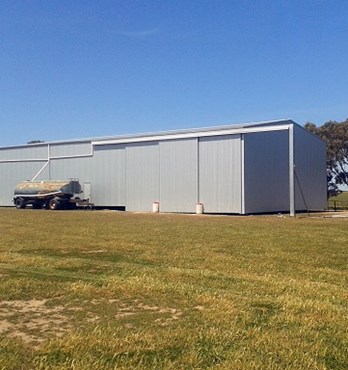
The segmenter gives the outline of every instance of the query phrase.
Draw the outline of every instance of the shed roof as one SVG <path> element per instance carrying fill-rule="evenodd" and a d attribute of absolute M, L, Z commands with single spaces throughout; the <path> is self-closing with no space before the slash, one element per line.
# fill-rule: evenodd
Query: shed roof
<path fill-rule="evenodd" d="M 206 127 L 185 129 L 174 130 L 144 133 L 122 135 L 90 138 L 72 139 L 68 140 L 50 141 L 40 143 L 24 144 L 2 147 L 0 149 L 5 149 L 27 147 L 33 147 L 44 146 L 48 144 L 67 144 L 93 142 L 94 145 L 104 145 L 113 143 L 130 142 L 136 142 L 158 140 L 174 139 L 180 137 L 214 136 L 220 133 L 222 136 L 225 132 L 264 127 L 266 132 L 269 126 L 271 130 L 275 126 L 297 124 L 290 119 L 280 119 L 276 120 L 254 122 L 237 124 L 232 124 Z"/>

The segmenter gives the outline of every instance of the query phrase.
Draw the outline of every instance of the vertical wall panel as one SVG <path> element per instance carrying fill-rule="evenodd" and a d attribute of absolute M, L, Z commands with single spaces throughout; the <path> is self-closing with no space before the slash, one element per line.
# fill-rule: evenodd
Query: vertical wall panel
<path fill-rule="evenodd" d="M 86 181 L 90 181 L 92 173 L 91 172 L 91 163 L 92 161 L 91 157 L 87 157 L 83 158 L 76 158 L 54 159 L 50 160 L 50 179 L 55 180 L 63 180 L 71 178 L 78 178 L 82 182 Z"/>
<path fill-rule="evenodd" d="M 244 135 L 244 173 L 245 201 L 245 213 L 289 211 L 289 141 L 288 130 L 271 132 L 249 133 Z"/>
<path fill-rule="evenodd" d="M 92 166 L 92 157 L 85 157 L 83 158 L 72 158 L 58 159 L 54 159 L 50 161 L 49 174 L 50 179 L 55 180 L 63 180 L 71 178 L 77 178 L 82 186 L 84 182 L 90 181 L 93 175 Z"/>
<path fill-rule="evenodd" d="M 152 211 L 152 203 L 159 200 L 159 144 L 156 142 L 148 143 L 128 144 L 126 148 L 126 211 Z"/>
<path fill-rule="evenodd" d="M 25 147 L 13 148 L 8 148 L 0 149 L 0 160 L 28 160 L 32 159 L 37 160 L 35 159 L 43 160 L 48 158 L 48 153 L 47 144 L 43 145 L 37 146 L 31 146 L 29 145 Z"/>
<path fill-rule="evenodd" d="M 198 199 L 198 139 L 186 139 L 184 140 L 173 140 L 160 142 L 160 212 L 195 212 L 196 203 Z"/>
<path fill-rule="evenodd" d="M 222 136 L 203 138 L 199 139 L 199 201 L 203 203 L 205 213 L 241 213 L 241 144 L 240 135 L 228 135 Z"/>
<path fill-rule="evenodd" d="M 125 184 L 126 179 L 125 172 L 125 145 L 104 145 L 102 146 L 95 147 L 94 151 L 94 155 L 92 163 L 91 175 L 92 191 L 92 198 L 94 203 L 99 206 L 125 206 L 126 202 L 125 195 L 126 197 Z"/>
<path fill-rule="evenodd" d="M 92 145 L 91 142 L 86 142 L 82 143 L 78 142 L 77 143 L 57 144 L 51 144 L 50 147 L 50 156 L 53 157 L 65 156 L 82 155 L 87 155 L 91 154 L 92 149 Z"/>
<path fill-rule="evenodd" d="M 212 137 L 168 140 L 147 143 L 119 144 L 99 145 L 95 146 L 93 156 L 52 159 L 39 175 L 36 180 L 77 178 L 90 189 L 92 201 L 98 206 L 125 206 L 128 210 L 141 211 L 150 211 L 154 200 L 160 200 L 160 212 L 195 212 L 195 203 L 201 200 L 207 213 L 248 213 L 289 211 L 289 138 L 287 130 L 243 134 L 244 140 L 240 141 L 240 135 L 229 135 Z M 321 141 L 294 124 L 295 188 L 295 210 L 314 209 L 326 208 L 326 147 Z M 46 163 L 48 154 L 48 144 L 41 144 L 0 149 L 0 205 L 12 205 L 13 188 L 20 181 L 33 178 Z M 50 144 L 52 156 L 90 155 L 92 150 L 90 141 L 82 141 L 58 144 Z"/>
<path fill-rule="evenodd" d="M 13 163 L 0 163 L 0 179 L 1 183 L 0 190 L 0 206 L 12 206 L 13 204 L 12 198 L 15 186 L 21 181 L 30 180 L 34 177 L 43 166 L 45 162 L 17 162 Z M 48 175 L 48 171 L 47 166 L 41 175 L 37 180 L 41 180 Z"/>
<path fill-rule="evenodd" d="M 309 133 L 302 128 L 294 125 L 294 140 L 295 162 L 295 207 L 297 210 L 316 209 L 323 209 L 327 207 L 327 189 L 326 166 L 326 146 L 320 139 Z"/>

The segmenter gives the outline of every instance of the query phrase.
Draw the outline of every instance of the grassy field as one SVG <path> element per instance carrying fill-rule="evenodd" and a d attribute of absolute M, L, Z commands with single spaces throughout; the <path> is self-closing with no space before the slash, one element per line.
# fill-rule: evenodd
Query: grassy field
<path fill-rule="evenodd" d="M 60 211 L 0 209 L 0 369 L 207 369 L 348 369 L 348 219 L 294 218 L 270 216 L 230 217 L 182 215 L 134 214 L 103 211 Z"/>
<path fill-rule="evenodd" d="M 345 191 L 336 196 L 329 198 L 328 203 L 329 210 L 330 209 L 336 209 L 338 210 L 343 209 L 347 210 L 348 208 L 348 191 Z"/>

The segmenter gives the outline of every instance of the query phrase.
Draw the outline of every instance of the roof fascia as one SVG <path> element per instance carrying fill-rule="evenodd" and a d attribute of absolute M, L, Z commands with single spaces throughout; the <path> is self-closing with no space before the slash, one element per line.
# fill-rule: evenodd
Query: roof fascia
<path fill-rule="evenodd" d="M 277 120 L 263 121 L 247 123 L 223 125 L 189 129 L 173 130 L 148 133 L 133 134 L 129 135 L 103 137 L 87 138 L 75 139 L 71 140 L 51 141 L 29 144 L 23 144 L 10 146 L 0 147 L 0 150 L 47 146 L 48 144 L 53 145 L 75 144 L 82 143 L 92 143 L 95 145 L 103 145 L 97 143 L 102 142 L 113 141 L 128 142 L 125 140 L 142 138 L 137 141 L 145 141 L 144 138 L 151 137 L 161 137 L 179 135 L 183 134 L 194 135 L 191 137 L 197 137 L 198 133 L 208 132 L 210 133 L 218 131 L 257 127 L 270 127 L 275 125 L 292 124 L 297 124 L 290 119 L 279 119 Z"/>
<path fill-rule="evenodd" d="M 128 137 L 106 140 L 91 141 L 93 146 L 134 143 L 156 141 L 184 139 L 217 136 L 239 134 L 250 133 L 265 132 L 285 130 L 288 130 L 291 124 L 288 120 L 287 124 L 254 127 L 232 128 L 219 129 L 206 131 L 194 131 L 178 133 L 170 133 L 158 135 L 148 135 L 133 137 Z"/>

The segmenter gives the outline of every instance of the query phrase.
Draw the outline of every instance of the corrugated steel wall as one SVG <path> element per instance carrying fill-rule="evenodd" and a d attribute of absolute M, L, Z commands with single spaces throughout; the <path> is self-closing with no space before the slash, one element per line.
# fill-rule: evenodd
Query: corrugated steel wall
<path fill-rule="evenodd" d="M 195 212 L 197 202 L 203 202 L 205 213 L 250 213 L 284 211 L 289 211 L 289 134 L 288 130 L 206 137 L 123 144 L 96 145 L 92 147 L 91 141 L 60 144 L 48 144 L 33 146 L 0 149 L 0 205 L 11 206 L 14 187 L 19 181 L 31 179 L 43 169 L 36 180 L 76 178 L 91 191 L 91 201 L 98 206 L 122 206 L 131 211 L 151 211 L 153 201 L 160 201 L 160 212 Z M 294 130 L 295 144 L 295 191 L 296 209 L 315 208 L 320 209 L 326 207 L 326 192 L 325 145 L 319 140 L 295 125 Z M 52 158 L 47 165 L 48 151 Z M 58 158 L 69 156 L 78 156 L 74 158 Z"/>
<path fill-rule="evenodd" d="M 17 162 L 13 163 L 0 163 L 0 177 L 1 181 L 0 192 L 0 206 L 9 206 L 13 205 L 12 199 L 15 186 L 21 181 L 27 180 L 31 180 L 36 173 L 42 168 L 45 162 Z M 41 179 L 48 174 L 48 168 L 46 167 L 44 171 L 41 175 L 39 179 Z"/>
<path fill-rule="evenodd" d="M 326 199 L 327 193 L 326 162 L 326 147 L 324 143 L 316 137 L 307 132 L 301 127 L 296 126 L 294 127 L 295 181 L 295 206 L 297 210 L 316 209 L 323 209 L 327 207 L 327 203 Z"/>
<path fill-rule="evenodd" d="M 84 158 L 75 158 L 53 159 L 50 161 L 49 172 L 49 179 L 54 180 L 66 179 L 73 178 L 78 178 L 82 183 L 86 181 L 90 181 L 92 174 L 92 157 L 86 157 Z"/>
<path fill-rule="evenodd" d="M 185 139 L 183 140 L 175 140 L 163 141 L 159 143 L 160 151 L 160 212 L 195 212 L 196 204 L 198 200 L 198 139 Z"/>
<path fill-rule="evenodd" d="M 241 140 L 240 135 L 228 135 L 224 136 L 199 138 L 199 201 L 203 203 L 205 213 L 241 213 L 242 209 L 241 168 Z"/>
<path fill-rule="evenodd" d="M 92 175 L 90 180 L 92 189 L 92 198 L 94 203 L 99 206 L 126 206 L 126 186 L 125 149 L 125 145 L 118 144 L 120 145 L 106 145 L 95 147 L 92 159 L 92 167 L 91 171 Z"/>
<path fill-rule="evenodd" d="M 253 133 L 244 134 L 244 173 L 245 213 L 272 212 L 289 210 L 289 139 L 288 130 L 280 131 Z"/>
<path fill-rule="evenodd" d="M 48 158 L 48 153 L 47 144 L 43 146 L 31 146 L 19 148 L 13 148 L 1 149 L 0 152 L 0 161 L 3 160 L 32 160 L 30 159 L 37 160 L 44 160 Z"/>
<path fill-rule="evenodd" d="M 50 156 L 51 158 L 49 166 L 49 179 L 56 180 L 74 178 L 78 178 L 83 188 L 84 183 L 90 181 L 93 175 L 92 166 L 93 164 L 91 154 L 92 156 L 92 145 L 90 141 L 86 142 L 81 142 L 61 144 L 50 144 Z M 86 155 L 86 157 L 72 157 L 75 156 L 80 156 L 82 155 Z M 70 156 L 73 158 L 59 158 L 60 157 L 67 157 Z M 53 157 L 59 157 L 56 159 Z"/>
<path fill-rule="evenodd" d="M 5 148 L 0 150 L 0 206 L 8 206 L 13 205 L 12 199 L 14 189 L 17 183 L 24 180 L 30 180 L 37 174 L 47 161 L 48 155 L 47 145 L 31 146 L 16 148 Z M 49 169 L 45 168 L 40 177 L 47 175 Z M 1 161 L 15 161 L 13 162 L 1 163 Z M 21 160 L 25 160 L 22 163 Z"/>
<path fill-rule="evenodd" d="M 79 143 L 59 144 L 50 144 L 50 156 L 53 157 L 67 156 L 82 155 L 88 155 L 92 153 L 92 146 L 91 142 L 87 142 L 83 143 L 77 142 Z"/>
<path fill-rule="evenodd" d="M 126 207 L 127 211 L 151 211 L 153 202 L 159 200 L 159 146 L 158 142 L 152 142 L 148 143 L 130 144 L 126 146 Z"/>

